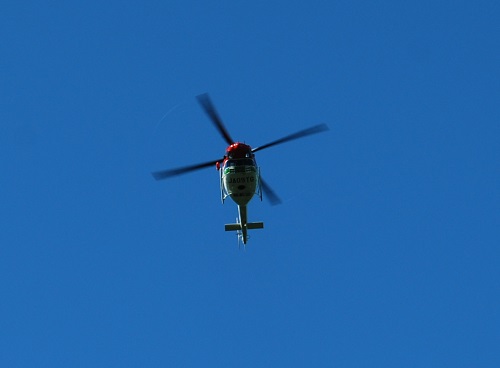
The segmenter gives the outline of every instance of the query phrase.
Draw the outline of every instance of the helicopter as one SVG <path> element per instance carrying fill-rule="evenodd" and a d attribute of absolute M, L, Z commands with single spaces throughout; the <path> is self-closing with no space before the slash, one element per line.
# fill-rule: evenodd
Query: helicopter
<path fill-rule="evenodd" d="M 262 202 L 263 192 L 272 205 L 280 204 L 281 200 L 267 183 L 263 179 L 260 173 L 260 168 L 256 165 L 255 152 L 280 144 L 310 135 L 326 131 L 329 127 L 325 124 L 320 124 L 294 133 L 260 146 L 253 148 L 245 143 L 234 141 L 220 118 L 208 94 L 204 93 L 196 97 L 201 106 L 212 122 L 228 146 L 223 157 L 202 163 L 181 167 L 153 172 L 154 179 L 161 180 L 185 174 L 212 166 L 216 167 L 219 172 L 221 200 L 223 204 L 228 196 L 238 205 L 238 216 L 235 223 L 225 224 L 225 231 L 237 231 L 238 240 L 246 245 L 249 237 L 248 230 L 265 228 L 263 222 L 248 222 L 247 205 L 256 194 Z"/>

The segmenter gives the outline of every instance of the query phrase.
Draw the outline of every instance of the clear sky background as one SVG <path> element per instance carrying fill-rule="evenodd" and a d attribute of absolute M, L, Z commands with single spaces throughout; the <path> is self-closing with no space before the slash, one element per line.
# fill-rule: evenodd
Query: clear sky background
<path fill-rule="evenodd" d="M 498 1 L 192 1 L 27 1 L 2 1 L 0 9 L 0 361 L 1 367 L 500 367 L 500 185 L 500 6 Z M 248 210 L 250 221 L 265 221 L 265 230 L 253 230 L 246 251 L 239 250 L 235 233 L 225 233 L 223 224 L 233 222 L 238 212 L 231 200 L 221 205 L 218 172 L 211 168 L 163 182 L 154 181 L 150 172 L 220 158 L 227 147 L 194 98 L 208 91 L 232 136 L 254 147 L 312 125 L 326 123 L 331 131 L 257 153 L 257 160 L 266 179 L 284 201 L 279 207 L 253 199 Z"/>

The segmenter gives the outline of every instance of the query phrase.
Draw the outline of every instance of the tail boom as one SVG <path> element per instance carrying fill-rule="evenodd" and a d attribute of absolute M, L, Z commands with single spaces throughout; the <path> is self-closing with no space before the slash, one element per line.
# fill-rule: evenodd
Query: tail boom
<path fill-rule="evenodd" d="M 243 244 L 246 244 L 248 238 L 247 231 L 255 229 L 263 229 L 264 227 L 263 222 L 247 222 L 247 206 L 238 206 L 239 216 L 236 223 L 230 224 L 225 224 L 225 231 L 237 231 L 238 237 L 242 240 Z"/>

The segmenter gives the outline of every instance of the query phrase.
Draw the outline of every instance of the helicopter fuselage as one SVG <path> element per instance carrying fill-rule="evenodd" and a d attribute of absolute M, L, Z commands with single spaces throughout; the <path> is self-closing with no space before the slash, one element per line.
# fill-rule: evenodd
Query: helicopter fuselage
<path fill-rule="evenodd" d="M 257 165 L 253 159 L 236 159 L 232 160 L 225 160 L 221 169 L 221 185 L 224 198 L 228 196 L 238 205 L 245 205 L 252 199 L 253 195 L 257 193 L 259 178 Z"/>
<path fill-rule="evenodd" d="M 226 231 L 238 231 L 239 237 L 245 245 L 247 241 L 247 230 L 254 229 L 263 228 L 263 222 L 252 223 L 248 223 L 247 218 L 247 205 L 256 193 L 262 199 L 262 194 L 260 186 L 259 170 L 252 152 L 250 146 L 242 143 L 236 143 L 228 147 L 225 158 L 220 167 L 219 165 L 220 175 L 221 196 L 222 202 L 229 196 L 238 206 L 238 216 L 236 224 L 226 224 Z"/>
<path fill-rule="evenodd" d="M 260 191 L 259 180 L 259 170 L 250 146 L 238 142 L 231 145 L 227 148 L 225 156 L 221 166 L 218 166 L 221 172 L 221 190 L 223 201 L 228 195 L 237 205 L 246 205 L 252 199 L 253 195 Z"/>

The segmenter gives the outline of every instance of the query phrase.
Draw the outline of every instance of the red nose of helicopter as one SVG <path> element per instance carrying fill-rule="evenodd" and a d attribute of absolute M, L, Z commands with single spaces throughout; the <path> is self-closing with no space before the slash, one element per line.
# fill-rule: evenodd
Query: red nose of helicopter
<path fill-rule="evenodd" d="M 232 144 L 226 149 L 226 157 L 230 159 L 250 158 L 254 156 L 253 154 L 250 146 L 240 142 L 236 142 Z"/>

